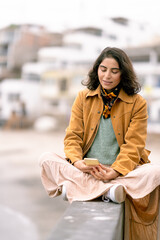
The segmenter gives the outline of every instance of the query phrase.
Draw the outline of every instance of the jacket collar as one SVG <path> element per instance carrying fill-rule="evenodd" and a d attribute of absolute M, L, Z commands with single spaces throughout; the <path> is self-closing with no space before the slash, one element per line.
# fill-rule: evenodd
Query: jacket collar
<path fill-rule="evenodd" d="M 127 93 L 126 94 L 122 88 L 121 89 L 119 93 L 118 98 L 125 102 L 129 103 L 133 103 L 133 96 L 129 96 Z"/>
<path fill-rule="evenodd" d="M 101 92 L 100 83 L 98 87 L 96 88 L 98 89 L 93 90 L 89 90 L 86 96 L 87 99 L 87 97 L 91 97 L 97 95 L 98 95 L 99 98 L 101 98 Z"/>
<path fill-rule="evenodd" d="M 124 92 L 125 91 L 121 88 L 120 92 L 119 93 L 118 98 L 125 102 L 129 103 L 133 103 L 133 96 L 130 96 Z M 93 90 L 89 90 L 86 96 L 86 98 L 88 97 L 92 97 L 98 95 L 99 98 L 101 98 L 101 92 L 100 83 L 98 87 L 96 88 L 98 89 Z"/>

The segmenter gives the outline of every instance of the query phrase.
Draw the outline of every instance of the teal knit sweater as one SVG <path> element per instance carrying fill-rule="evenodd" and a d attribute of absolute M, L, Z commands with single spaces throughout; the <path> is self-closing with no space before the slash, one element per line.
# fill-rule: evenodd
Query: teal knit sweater
<path fill-rule="evenodd" d="M 103 116 L 101 116 L 99 128 L 97 132 L 96 136 L 92 144 L 92 145 L 86 155 L 86 157 L 91 158 L 96 158 L 98 159 L 100 163 L 110 165 L 115 161 L 117 156 L 119 153 L 120 149 L 115 136 L 111 120 L 111 118 L 104 119 Z"/>

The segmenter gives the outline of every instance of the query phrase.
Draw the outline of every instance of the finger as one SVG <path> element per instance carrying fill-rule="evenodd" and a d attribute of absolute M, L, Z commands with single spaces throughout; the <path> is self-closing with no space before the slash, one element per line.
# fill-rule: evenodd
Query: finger
<path fill-rule="evenodd" d="M 90 172 L 92 176 L 96 178 L 98 180 L 102 180 L 94 173 L 96 172 L 92 171 Z"/>
<path fill-rule="evenodd" d="M 88 166 L 84 163 L 86 162 L 83 162 L 83 168 L 87 170 L 92 170 L 94 168 L 92 166 Z"/>
<path fill-rule="evenodd" d="M 90 167 L 88 168 L 89 167 L 85 168 L 85 170 L 91 172 L 89 171 L 93 171 L 93 168 Z"/>
<path fill-rule="evenodd" d="M 87 165 L 83 159 L 83 165 L 89 168 L 93 168 L 95 166 L 89 165 Z"/>
<path fill-rule="evenodd" d="M 99 171 L 99 170 L 95 168 L 95 170 L 93 170 L 95 176 L 99 179 L 103 179 L 104 178 L 104 174 Z"/>
<path fill-rule="evenodd" d="M 102 180 L 108 180 L 113 178 L 109 175 L 111 175 L 111 168 L 108 169 L 108 167 L 106 171 L 106 167 L 104 171 L 101 167 L 97 168 L 96 166 L 95 170 L 95 173 L 98 178 Z"/>
<path fill-rule="evenodd" d="M 103 178 L 105 176 L 106 172 L 107 171 L 103 169 L 99 166 L 98 165 L 97 170 L 99 173 L 99 174 L 103 175 Z"/>
<path fill-rule="evenodd" d="M 99 171 L 98 167 L 94 167 L 93 170 L 95 174 L 99 174 L 100 171 Z"/>
<path fill-rule="evenodd" d="M 102 164 L 100 164 L 100 167 L 105 170 L 109 170 L 111 168 L 109 167 L 108 167 Z"/>

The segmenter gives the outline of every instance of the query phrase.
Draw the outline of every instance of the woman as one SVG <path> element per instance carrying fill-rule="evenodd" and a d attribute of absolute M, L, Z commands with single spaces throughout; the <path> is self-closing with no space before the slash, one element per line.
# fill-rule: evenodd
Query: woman
<path fill-rule="evenodd" d="M 71 117 L 64 141 L 64 151 L 69 164 L 60 157 L 51 153 L 47 153 L 42 156 L 42 182 L 49 195 L 54 196 L 61 194 L 64 185 L 63 191 L 66 191 L 66 196 L 70 202 L 75 201 L 91 200 L 102 195 L 102 199 L 108 201 L 108 199 L 119 203 L 125 201 L 125 192 L 127 196 L 125 203 L 128 214 L 128 222 L 134 223 L 130 225 L 130 233 L 134 231 L 134 236 L 141 234 L 142 239 L 149 239 L 150 234 L 152 239 L 156 239 L 157 233 L 158 205 L 159 200 L 160 166 L 156 166 L 149 164 L 148 155 L 151 152 L 145 149 L 145 145 L 147 134 L 147 106 L 146 102 L 138 93 L 140 86 L 138 82 L 130 60 L 126 53 L 120 49 L 116 48 L 105 48 L 95 62 L 88 75 L 88 80 L 85 84 L 87 88 L 79 93 L 73 105 Z M 87 166 L 84 161 L 85 157 L 90 158 L 97 158 L 101 164 L 95 166 Z M 147 209 L 151 210 L 149 219 Z M 151 201 L 155 203 L 151 208 Z M 141 230 L 145 227 L 145 231 Z M 152 226 L 152 231 L 149 230 Z"/>

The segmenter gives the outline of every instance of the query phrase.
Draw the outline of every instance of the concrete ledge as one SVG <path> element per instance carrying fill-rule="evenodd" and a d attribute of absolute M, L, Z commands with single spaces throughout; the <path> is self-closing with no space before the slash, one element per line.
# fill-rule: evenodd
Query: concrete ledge
<path fill-rule="evenodd" d="M 48 240 L 80 240 L 84 239 L 91 240 L 95 239 L 102 240 L 123 240 L 124 213 L 124 204 L 116 204 L 111 202 L 107 203 L 97 200 L 96 201 L 82 202 L 73 202 L 67 210 L 62 218 L 53 230 L 51 235 Z"/>

